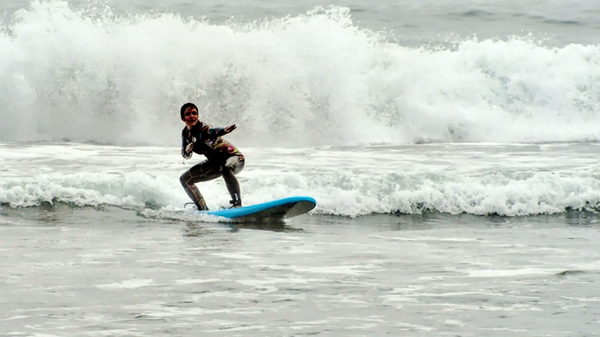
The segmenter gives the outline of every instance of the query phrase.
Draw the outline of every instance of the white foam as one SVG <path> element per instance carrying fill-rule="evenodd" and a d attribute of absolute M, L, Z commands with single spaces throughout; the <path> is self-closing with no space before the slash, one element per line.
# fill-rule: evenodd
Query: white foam
<path fill-rule="evenodd" d="M 107 289 L 134 289 L 148 286 L 152 285 L 154 281 L 151 279 L 133 279 L 129 280 L 125 280 L 121 282 L 101 285 L 97 285 L 98 288 Z"/>
<path fill-rule="evenodd" d="M 245 24 L 235 23 L 212 24 L 171 14 L 134 14 L 119 16 L 107 9 L 100 11 L 74 10 L 63 0 L 33 2 L 10 18 L 10 33 L 0 31 L 0 86 L 8 89 L 0 92 L 0 140 L 53 140 L 67 138 L 76 141 L 96 141 L 123 145 L 140 144 L 166 145 L 179 143 L 180 121 L 177 108 L 185 101 L 195 101 L 201 108 L 202 118 L 221 126 L 236 122 L 240 127 L 231 137 L 234 141 L 254 146 L 275 145 L 285 147 L 387 143 L 401 144 L 423 141 L 523 142 L 536 141 L 598 140 L 600 119 L 597 61 L 600 57 L 599 46 L 570 44 L 563 47 L 547 47 L 531 38 L 509 38 L 505 41 L 469 39 L 457 42 L 454 47 L 425 48 L 388 43 L 376 32 L 361 28 L 354 23 L 347 8 L 317 9 L 303 15 L 269 19 Z"/>
<path fill-rule="evenodd" d="M 478 270 L 466 271 L 470 277 L 510 277 L 528 275 L 553 275 L 562 270 L 557 269 L 550 269 L 528 268 L 523 268 L 519 269 L 510 269 L 488 270 Z"/>
<path fill-rule="evenodd" d="M 526 145 L 503 146 L 487 144 L 452 145 L 386 146 L 287 149 L 281 148 L 243 148 L 248 163 L 239 176 L 244 202 L 248 205 L 296 195 L 308 195 L 317 199 L 317 208 L 311 213 L 357 216 L 373 213 L 398 212 L 412 214 L 434 211 L 456 214 L 466 213 L 479 215 L 496 214 L 509 216 L 560 213 L 569 208 L 595 210 L 600 200 L 600 179 L 594 174 L 598 164 L 593 153 L 599 152 L 596 144 L 548 145 L 525 150 Z M 204 158 L 199 155 L 182 165 L 178 147 L 113 147 L 73 144 L 49 144 L 6 146 L 0 145 L 0 152 L 5 164 L 0 183 L 0 202 L 14 206 L 35 206 L 42 203 L 67 202 L 80 206 L 110 205 L 141 209 L 144 216 L 182 220 L 217 222 L 221 219 L 184 210 L 183 205 L 189 201 L 178 181 L 179 174 Z M 229 196 L 222 178 L 198 184 L 211 210 L 229 204 Z M 392 240 L 427 241 L 427 237 L 397 237 Z M 451 237 L 444 239 L 458 242 L 476 242 L 474 238 Z M 21 153 L 30 159 L 25 160 L 14 153 Z M 388 155 L 385 166 L 380 160 Z"/>
<path fill-rule="evenodd" d="M 220 281 L 219 279 L 180 279 L 175 282 L 175 283 L 181 285 L 193 284 L 212 283 Z"/>
<path fill-rule="evenodd" d="M 211 255 L 218 257 L 230 259 L 236 259 L 249 260 L 254 259 L 254 257 L 249 255 L 232 253 L 215 253 Z"/>
<path fill-rule="evenodd" d="M 22 315 L 17 315 L 15 316 L 7 317 L 0 320 L 5 321 L 19 320 L 22 319 L 29 318 L 32 316 Z"/>

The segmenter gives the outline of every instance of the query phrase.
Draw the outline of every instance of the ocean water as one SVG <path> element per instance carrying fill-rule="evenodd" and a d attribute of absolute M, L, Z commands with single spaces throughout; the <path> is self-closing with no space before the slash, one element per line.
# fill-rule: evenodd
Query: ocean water
<path fill-rule="evenodd" d="M 600 300 L 596 286 L 600 280 L 600 85 L 600 5 L 590 1 L 363 1 L 343 2 L 238 0 L 234 1 L 6 1 L 0 4 L 0 266 L 0 336 L 516 336 L 595 336 L 600 330 Z M 293 195 L 310 195 L 318 200 L 315 210 L 279 225 L 259 223 L 237 225 L 195 215 L 183 207 L 188 200 L 177 177 L 202 158 L 181 159 L 179 106 L 188 101 L 197 102 L 203 120 L 217 127 L 237 123 L 239 128 L 226 137 L 246 155 L 246 166 L 239 176 L 245 205 Z M 229 204 L 222 179 L 199 184 L 210 209 Z"/>

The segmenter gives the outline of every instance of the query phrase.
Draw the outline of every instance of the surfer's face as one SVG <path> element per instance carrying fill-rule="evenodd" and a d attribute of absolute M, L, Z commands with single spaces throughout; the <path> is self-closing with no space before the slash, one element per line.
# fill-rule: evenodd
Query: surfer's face
<path fill-rule="evenodd" d="M 183 121 L 185 122 L 187 126 L 194 126 L 198 121 L 198 113 L 197 109 L 193 107 L 190 107 L 186 109 L 184 113 L 184 117 Z"/>

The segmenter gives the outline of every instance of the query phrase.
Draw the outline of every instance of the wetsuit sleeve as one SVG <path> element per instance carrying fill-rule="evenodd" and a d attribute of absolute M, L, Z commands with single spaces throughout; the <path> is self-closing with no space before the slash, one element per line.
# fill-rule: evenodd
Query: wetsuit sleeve
<path fill-rule="evenodd" d="M 186 136 L 185 135 L 185 131 L 186 130 L 182 131 L 182 145 L 181 152 L 182 156 L 184 159 L 188 159 L 192 157 L 193 153 L 193 151 L 192 151 L 188 154 L 186 154 L 185 149 L 190 142 L 188 141 Z"/>
<path fill-rule="evenodd" d="M 224 128 L 210 128 L 208 131 L 210 138 L 216 138 L 222 136 L 226 134 L 224 130 L 226 129 Z"/>

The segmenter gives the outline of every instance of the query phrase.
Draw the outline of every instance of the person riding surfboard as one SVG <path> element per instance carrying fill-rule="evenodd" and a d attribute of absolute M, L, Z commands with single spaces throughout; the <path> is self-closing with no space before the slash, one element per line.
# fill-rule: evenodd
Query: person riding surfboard
<path fill-rule="evenodd" d="M 241 207 L 242 203 L 239 183 L 236 176 L 244 167 L 245 159 L 242 153 L 230 143 L 221 137 L 238 128 L 236 124 L 231 125 L 224 128 L 213 128 L 204 122 L 198 120 L 198 107 L 192 103 L 185 103 L 180 110 L 181 119 L 186 125 L 182 131 L 182 144 L 181 153 L 184 159 L 190 159 L 193 153 L 204 155 L 207 159 L 195 165 L 180 176 L 180 181 L 184 189 L 199 210 L 208 210 L 205 200 L 195 184 L 201 182 L 212 180 L 222 176 L 232 199 L 230 202 L 233 208 Z"/>

